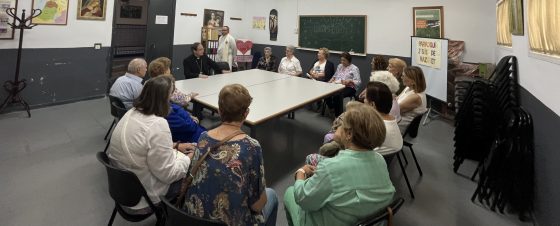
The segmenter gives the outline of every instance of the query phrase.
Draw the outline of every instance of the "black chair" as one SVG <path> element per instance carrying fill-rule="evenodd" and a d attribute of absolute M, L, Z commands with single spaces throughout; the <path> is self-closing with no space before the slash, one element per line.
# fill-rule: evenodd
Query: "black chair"
<path fill-rule="evenodd" d="M 179 209 L 163 196 L 159 198 L 162 200 L 163 213 L 165 214 L 165 226 L 181 226 L 185 225 L 208 226 L 225 226 L 228 224 L 219 221 L 211 220 L 202 218 L 195 216 L 190 215 L 183 211 Z"/>
<path fill-rule="evenodd" d="M 216 62 L 216 63 L 221 70 L 225 70 L 229 71 L 231 70 L 230 67 L 229 63 L 227 62 Z"/>
<path fill-rule="evenodd" d="M 108 137 L 113 128 L 113 126 L 115 126 L 118 121 L 119 117 L 117 117 L 117 112 L 114 108 L 112 103 L 116 103 L 116 106 L 118 106 L 122 108 L 126 108 L 125 107 L 121 100 L 118 98 L 114 96 L 108 95 L 109 101 L 111 108 L 111 114 L 114 118 L 114 119 L 111 125 L 104 138 L 104 140 L 107 140 Z"/>
<path fill-rule="evenodd" d="M 115 118 L 112 125 L 111 126 L 110 131 L 114 124 L 115 124 L 122 118 L 127 111 L 123 104 L 121 100 L 115 97 L 112 97 L 116 99 L 115 101 L 111 101 L 111 113 Z M 110 144 L 111 139 L 109 138 L 108 140 L 105 148 L 104 151 L 105 153 L 107 151 Z"/>
<path fill-rule="evenodd" d="M 387 163 L 388 166 L 389 164 L 394 157 L 396 156 L 400 167 L 404 177 L 410 194 L 412 199 L 416 198 L 415 197 L 413 192 L 404 166 L 401 159 L 400 155 L 403 151 L 403 149 L 402 149 L 398 151 L 398 152 L 384 156 L 385 160 Z"/>
<path fill-rule="evenodd" d="M 97 159 L 105 166 L 108 177 L 108 183 L 110 196 L 115 202 L 115 206 L 108 224 L 110 226 L 113 222 L 117 212 L 125 219 L 132 222 L 139 222 L 149 217 L 155 213 L 157 220 L 156 225 L 161 225 L 163 222 L 163 216 L 161 208 L 157 208 L 149 198 L 145 189 L 135 174 L 127 170 L 119 169 L 111 165 L 109 162 L 108 156 L 103 152 L 97 152 Z M 152 211 L 150 213 L 134 215 L 126 212 L 123 208 L 123 206 L 128 207 L 132 207 L 138 204 L 142 197 L 145 199 Z"/>
<path fill-rule="evenodd" d="M 373 226 L 381 222 L 386 221 L 392 220 L 392 216 L 397 213 L 397 212 L 400 208 L 404 202 L 404 199 L 399 197 L 400 198 L 397 198 L 390 204 L 384 209 L 380 210 L 368 217 L 364 220 L 360 221 L 356 226 Z"/>
<path fill-rule="evenodd" d="M 422 177 L 423 173 L 421 169 L 417 160 L 417 158 L 412 147 L 414 145 L 405 139 L 410 138 L 416 138 L 418 134 L 418 131 L 420 123 L 424 114 L 423 114 L 416 116 L 408 126 L 403 135 L 403 146 L 405 146 L 409 148 L 411 152 L 415 162 L 417 168 L 420 175 Z M 404 151 L 402 154 L 407 162 Z"/>

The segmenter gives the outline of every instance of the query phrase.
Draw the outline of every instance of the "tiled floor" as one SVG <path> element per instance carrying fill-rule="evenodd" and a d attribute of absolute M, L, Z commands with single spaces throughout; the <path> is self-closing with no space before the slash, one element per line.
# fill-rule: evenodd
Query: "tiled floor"
<path fill-rule="evenodd" d="M 105 170 L 96 160 L 95 153 L 103 150 L 105 143 L 102 139 L 112 120 L 107 99 L 97 99 L 82 102 L 33 110 L 31 118 L 26 118 L 26 113 L 18 112 L 0 115 L 0 216 L 0 225 L 106 225 L 114 204 L 108 195 Z M 390 165 L 391 177 L 399 195 L 407 200 L 395 218 L 394 225 L 423 225 L 432 226 L 462 225 L 491 225 L 495 226 L 530 225 L 519 222 L 515 216 L 498 214 L 469 201 L 477 183 L 452 172 L 453 129 L 449 122 L 436 120 L 422 127 L 414 147 L 425 175 L 420 178 L 412 162 L 406 168 L 417 199 L 410 199 L 404 179 L 396 161 Z M 306 110 L 296 112 L 296 120 L 284 118 L 272 120 L 257 128 L 257 138 L 263 146 L 267 181 L 281 196 L 287 187 L 293 184 L 293 171 L 301 165 L 306 155 L 317 151 L 323 136 L 330 126 L 331 120 Z M 154 216 L 143 222 L 134 224 L 126 222 L 118 215 L 114 225 L 154 225 Z M 280 204 L 277 225 L 287 225 L 282 203 Z M 460 172 L 470 176 L 474 167 L 474 163 L 465 163 Z M 202 124 L 210 128 L 217 123 L 217 118 L 209 116 Z"/>

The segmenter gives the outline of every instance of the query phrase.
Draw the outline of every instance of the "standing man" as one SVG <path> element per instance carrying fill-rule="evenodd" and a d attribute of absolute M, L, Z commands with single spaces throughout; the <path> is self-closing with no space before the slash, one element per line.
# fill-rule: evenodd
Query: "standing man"
<path fill-rule="evenodd" d="M 129 62 L 126 74 L 118 78 L 113 84 L 110 90 L 110 95 L 118 98 L 122 101 L 125 106 L 127 110 L 131 108 L 135 99 L 139 96 L 143 88 L 142 81 L 146 74 L 147 70 L 147 64 L 145 60 L 140 58 L 136 58 Z"/>
<path fill-rule="evenodd" d="M 234 64 L 234 58 L 237 53 L 236 41 L 234 37 L 228 33 L 230 31 L 228 26 L 223 26 L 222 29 L 222 35 L 219 39 L 216 62 L 227 62 L 229 65 L 230 72 Z"/>
<path fill-rule="evenodd" d="M 203 78 L 207 78 L 211 73 L 210 69 L 213 69 L 216 74 L 220 74 L 223 73 L 222 69 L 211 59 L 207 57 L 204 51 L 204 48 L 201 43 L 195 42 L 191 47 L 192 55 L 191 55 L 184 59 L 183 63 L 184 69 L 184 74 L 186 79 L 196 78 L 198 77 Z"/>

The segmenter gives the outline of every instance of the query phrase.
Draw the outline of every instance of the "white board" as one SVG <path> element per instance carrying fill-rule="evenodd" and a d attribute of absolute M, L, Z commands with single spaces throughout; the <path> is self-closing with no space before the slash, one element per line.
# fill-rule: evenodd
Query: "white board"
<path fill-rule="evenodd" d="M 448 39 L 435 39 L 416 37 L 411 37 L 411 65 L 422 68 L 426 81 L 426 94 L 447 103 L 447 81 L 448 51 Z M 434 51 L 435 55 L 432 55 L 430 51 Z M 419 46 L 419 42 L 422 43 L 423 46 Z"/>

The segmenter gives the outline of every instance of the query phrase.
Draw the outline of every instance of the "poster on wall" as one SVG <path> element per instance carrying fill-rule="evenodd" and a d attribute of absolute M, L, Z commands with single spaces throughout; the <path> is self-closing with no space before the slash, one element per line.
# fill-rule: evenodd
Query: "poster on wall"
<path fill-rule="evenodd" d="M 266 17 L 253 17 L 253 24 L 252 28 L 254 29 L 261 30 L 265 30 L 266 24 Z"/>
<path fill-rule="evenodd" d="M 224 19 L 225 19 L 224 15 L 224 11 L 215 10 L 211 9 L 205 9 L 204 13 L 204 17 L 203 26 L 212 27 L 223 27 L 224 23 Z"/>
<path fill-rule="evenodd" d="M 273 41 L 277 41 L 278 29 L 278 12 L 276 9 L 272 9 L 270 12 L 269 18 L 269 22 L 270 40 Z"/>
<path fill-rule="evenodd" d="M 443 6 L 432 6 L 430 7 L 413 7 L 413 35 L 418 37 L 433 38 L 444 38 L 444 21 Z"/>
<path fill-rule="evenodd" d="M 13 39 L 14 37 L 14 31 L 10 25 L 7 24 L 10 23 L 14 23 L 13 19 L 6 13 L 6 10 L 10 8 L 16 8 L 17 10 L 17 0 L 0 0 L 0 39 Z"/>
<path fill-rule="evenodd" d="M 438 69 L 441 68 L 441 49 L 442 45 L 441 40 L 435 39 L 428 39 L 418 38 L 416 41 L 416 51 L 415 53 L 416 57 L 416 61 L 418 64 Z"/>
<path fill-rule="evenodd" d="M 105 20 L 106 8 L 106 0 L 78 0 L 78 8 L 77 19 L 84 20 Z"/>
<path fill-rule="evenodd" d="M 235 57 L 237 63 L 238 62 L 252 62 L 253 57 L 251 53 L 252 47 L 253 47 L 253 43 L 251 40 L 247 39 L 237 39 L 236 41 L 237 53 Z"/>
<path fill-rule="evenodd" d="M 69 0 L 32 0 L 32 9 L 39 9 L 43 12 L 37 17 L 32 19 L 32 23 L 36 24 L 49 25 L 66 25 L 67 23 L 68 12 Z"/>

